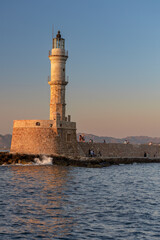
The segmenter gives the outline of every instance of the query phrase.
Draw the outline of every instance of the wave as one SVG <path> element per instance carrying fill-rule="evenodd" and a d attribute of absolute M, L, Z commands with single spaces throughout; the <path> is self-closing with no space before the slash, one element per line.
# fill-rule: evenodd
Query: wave
<path fill-rule="evenodd" d="M 52 165 L 52 160 L 54 160 L 50 157 L 48 157 L 44 155 L 43 157 L 42 155 L 42 159 L 38 158 L 34 158 L 35 165 Z"/>

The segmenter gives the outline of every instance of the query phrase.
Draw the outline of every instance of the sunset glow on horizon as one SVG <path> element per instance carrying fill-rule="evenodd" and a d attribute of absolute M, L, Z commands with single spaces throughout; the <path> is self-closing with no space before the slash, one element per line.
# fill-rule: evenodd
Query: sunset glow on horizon
<path fill-rule="evenodd" d="M 0 27 L 1 33 L 0 44 L 1 48 L 0 55 L 0 134 L 12 133 L 13 120 L 24 119 L 49 119 L 49 112 L 50 90 L 46 79 L 50 73 L 50 62 L 48 58 L 48 52 L 51 48 L 52 24 L 54 24 L 54 35 L 59 30 L 65 39 L 69 57 L 66 66 L 66 71 L 69 78 L 69 83 L 66 88 L 66 103 L 67 112 L 77 124 L 77 132 L 90 133 L 101 136 L 119 137 L 136 136 L 143 136 L 160 137 L 160 33 L 159 29 L 160 15 L 160 2 L 148 0 L 123 1 L 88 0 L 68 1 L 48 0 L 44 1 L 40 0 L 29 1 L 19 0 L 15 1 L 7 0 L 2 0 L 0 10 Z"/>

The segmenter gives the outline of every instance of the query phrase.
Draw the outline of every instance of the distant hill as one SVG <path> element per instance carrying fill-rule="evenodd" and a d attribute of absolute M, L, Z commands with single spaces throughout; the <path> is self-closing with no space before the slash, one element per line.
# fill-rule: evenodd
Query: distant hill
<path fill-rule="evenodd" d="M 11 145 L 11 141 L 12 135 L 11 134 L 8 134 L 4 135 L 0 135 L 0 149 L 7 148 L 5 149 L 9 149 Z"/>
<path fill-rule="evenodd" d="M 129 142 L 129 143 L 134 144 L 148 144 L 150 142 L 157 144 L 160 144 L 160 138 L 156 138 L 145 136 L 129 136 L 125 138 L 117 138 L 102 136 L 98 136 L 91 134 L 82 133 L 78 133 L 77 135 L 77 139 L 79 139 L 79 134 L 84 135 L 86 143 L 87 142 L 91 141 L 90 140 L 90 139 L 94 141 L 93 142 L 101 143 L 105 141 L 107 143 L 122 143 L 126 140 L 130 141 Z"/>

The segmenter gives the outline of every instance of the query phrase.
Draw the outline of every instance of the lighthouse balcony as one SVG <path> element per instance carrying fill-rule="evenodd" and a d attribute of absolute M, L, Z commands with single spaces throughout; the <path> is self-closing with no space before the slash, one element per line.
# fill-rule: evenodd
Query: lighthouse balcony
<path fill-rule="evenodd" d="M 68 58 L 68 50 L 58 48 L 54 48 L 50 51 L 49 52 L 49 57 L 59 56 L 63 56 Z"/>
<path fill-rule="evenodd" d="M 63 52 L 57 51 L 53 53 L 52 54 L 50 50 L 49 53 L 48 57 L 57 56 L 63 56 L 68 58 L 68 51 L 66 50 Z"/>
<path fill-rule="evenodd" d="M 52 81 L 48 81 L 48 84 L 51 85 L 67 85 L 68 83 L 68 81 L 54 80 Z"/>

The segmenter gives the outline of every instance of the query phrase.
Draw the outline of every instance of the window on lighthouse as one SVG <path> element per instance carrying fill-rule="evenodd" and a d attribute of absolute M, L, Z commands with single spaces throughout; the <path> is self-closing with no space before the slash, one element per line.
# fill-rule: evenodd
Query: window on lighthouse
<path fill-rule="evenodd" d="M 57 39 L 57 48 L 60 48 L 60 41 L 61 40 Z"/>
<path fill-rule="evenodd" d="M 67 132 L 67 142 L 71 142 L 71 134 L 68 134 Z"/>

